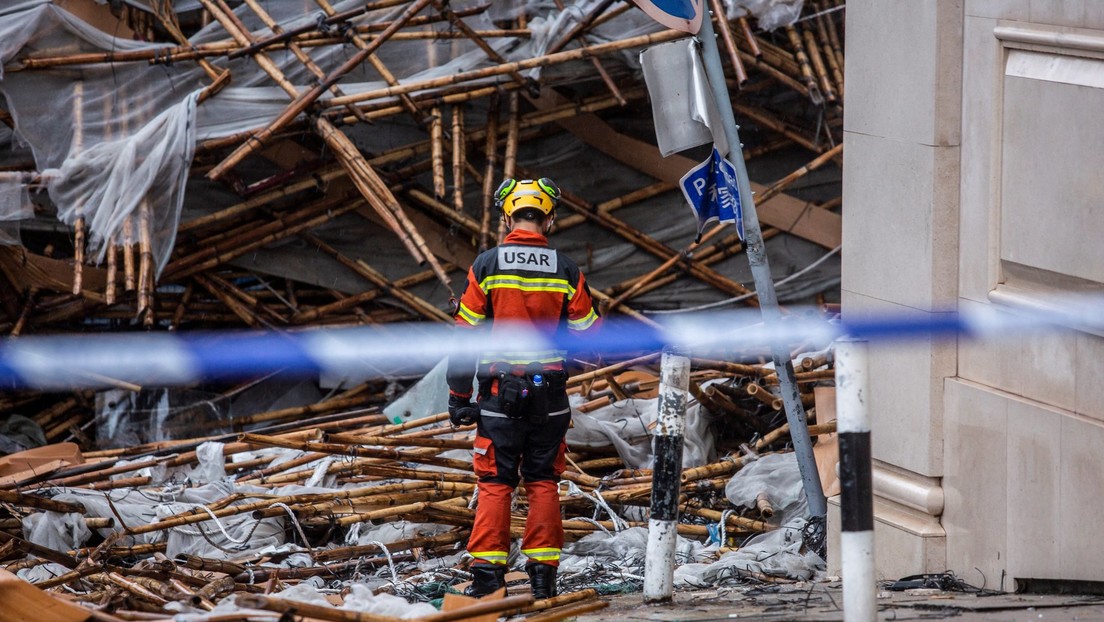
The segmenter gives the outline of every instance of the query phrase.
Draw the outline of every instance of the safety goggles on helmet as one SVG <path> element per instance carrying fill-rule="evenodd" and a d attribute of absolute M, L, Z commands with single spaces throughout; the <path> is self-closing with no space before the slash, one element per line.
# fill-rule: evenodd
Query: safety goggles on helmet
<path fill-rule="evenodd" d="M 552 214 L 561 195 L 557 186 L 549 178 L 541 178 L 537 180 L 523 180 L 505 179 L 494 194 L 496 205 L 504 212 L 506 216 L 510 216 L 519 209 L 529 207 L 537 209 L 546 215 Z"/>

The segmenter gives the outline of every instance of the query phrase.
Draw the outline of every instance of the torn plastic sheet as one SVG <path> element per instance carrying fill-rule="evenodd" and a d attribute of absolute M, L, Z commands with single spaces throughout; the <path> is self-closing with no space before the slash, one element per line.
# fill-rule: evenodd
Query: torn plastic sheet
<path fill-rule="evenodd" d="M 807 522 L 806 518 L 796 518 L 778 529 L 754 536 L 739 549 L 725 554 L 718 560 L 709 564 L 699 563 L 684 564 L 675 568 L 674 579 L 675 586 L 698 587 L 736 582 L 745 578 L 759 576 L 782 577 L 795 580 L 819 580 L 823 578 L 826 567 L 825 561 L 815 553 L 804 548 L 802 533 Z"/>
<path fill-rule="evenodd" d="M 573 412 L 573 427 L 569 429 L 566 437 L 569 446 L 596 447 L 613 446 L 629 468 L 651 468 L 653 456 L 651 431 L 658 415 L 658 400 L 627 399 L 595 410 L 588 413 Z M 713 438 L 708 428 L 708 420 L 697 403 L 687 406 L 684 433 L 682 468 L 698 467 L 711 462 L 715 452 Z M 572 403 L 577 406 L 583 399 L 572 395 Z"/>
<path fill-rule="evenodd" d="M 97 446 L 104 449 L 128 447 L 169 440 L 193 438 L 197 436 L 215 436 L 233 432 L 229 398 L 220 395 L 189 389 L 176 389 L 156 388 L 137 392 L 115 389 L 96 392 L 96 414 Z"/>
<path fill-rule="evenodd" d="M 588 535 L 573 543 L 565 545 L 560 562 L 560 573 L 578 573 L 590 571 L 596 562 L 604 566 L 616 567 L 643 573 L 648 537 L 648 529 L 643 527 L 633 527 L 614 534 L 598 532 Z M 675 558 L 677 564 L 701 562 L 712 557 L 716 550 L 716 546 L 709 546 L 697 541 L 677 536 Z"/>
<path fill-rule="evenodd" d="M 385 593 L 376 593 L 367 584 L 353 582 L 347 585 L 348 592 L 340 606 L 334 606 L 327 598 L 316 582 L 307 580 L 272 595 L 273 597 L 291 601 L 315 605 L 341 611 L 354 612 L 405 619 L 420 618 L 440 613 L 436 607 L 428 603 L 411 603 L 401 597 Z M 256 610 L 239 607 L 233 595 L 220 601 L 211 612 L 179 614 L 173 618 L 178 622 L 200 622 L 207 619 L 219 619 L 229 614 L 240 614 Z M 257 611 L 260 616 L 271 617 L 271 612 Z"/>
<path fill-rule="evenodd" d="M 808 507 L 796 454 L 786 453 L 765 455 L 745 466 L 731 477 L 725 488 L 725 496 L 735 506 L 754 508 L 759 494 L 765 494 L 777 514 L 781 523 L 787 523 L 796 518 L 808 518 Z"/>
<path fill-rule="evenodd" d="M 25 539 L 33 543 L 57 551 L 68 551 L 76 549 L 83 545 L 92 535 L 81 514 L 73 513 L 40 512 L 25 516 L 22 520 L 22 528 Z"/>
<path fill-rule="evenodd" d="M 168 488 L 160 492 L 133 488 L 105 491 L 61 488 L 53 498 L 59 501 L 79 503 L 86 507 L 85 517 L 114 518 L 115 526 L 96 530 L 104 538 L 123 533 L 122 543 L 133 545 L 166 542 L 166 556 L 193 555 L 216 559 L 229 559 L 246 556 L 267 547 L 277 546 L 285 542 L 285 517 L 256 520 L 248 513 L 136 535 L 126 535 L 126 528 L 149 524 L 192 510 L 211 511 L 207 506 L 234 493 L 253 494 L 273 494 L 271 489 L 222 481 L 191 488 Z M 92 532 L 69 526 L 75 515 L 52 512 L 35 513 L 31 532 L 45 547 L 63 538 L 68 546 L 54 546 L 55 550 L 72 550 L 86 544 Z"/>
<path fill-rule="evenodd" d="M 805 0 L 730 0 L 727 12 L 731 18 L 741 14 L 745 11 L 756 17 L 759 28 L 766 31 L 771 31 L 781 27 L 792 25 L 799 17 Z"/>

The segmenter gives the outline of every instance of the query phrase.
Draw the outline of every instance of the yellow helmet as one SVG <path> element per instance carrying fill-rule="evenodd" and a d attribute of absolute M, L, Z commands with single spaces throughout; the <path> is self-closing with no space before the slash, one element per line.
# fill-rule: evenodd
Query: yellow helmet
<path fill-rule="evenodd" d="M 546 216 L 553 214 L 560 197 L 560 192 L 557 186 L 548 178 L 541 178 L 537 180 L 522 180 L 506 179 L 499 187 L 495 194 L 496 205 L 509 217 L 522 208 L 535 208 Z"/>

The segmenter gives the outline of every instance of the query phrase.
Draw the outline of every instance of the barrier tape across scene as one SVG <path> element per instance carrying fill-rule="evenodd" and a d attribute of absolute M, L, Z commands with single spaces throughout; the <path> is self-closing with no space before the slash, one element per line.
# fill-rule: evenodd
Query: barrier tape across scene
<path fill-rule="evenodd" d="M 233 332 L 80 334 L 10 338 L 0 341 L 0 389 L 67 389 L 109 386 L 112 379 L 144 386 L 175 386 L 207 381 L 230 380 L 271 373 L 306 376 L 322 373 L 383 377 L 424 373 L 446 356 L 474 356 L 507 343 L 510 350 L 563 350 L 614 357 L 627 352 L 658 351 L 668 346 L 697 350 L 763 348 L 778 344 L 819 343 L 823 347 L 844 336 L 879 343 L 932 338 L 1000 338 L 1032 331 L 1079 330 L 1104 335 L 1104 296 L 1050 298 L 1046 305 L 1010 309 L 996 305 L 980 305 L 972 311 L 885 314 L 828 320 L 814 310 L 790 309 L 789 316 L 765 326 L 757 309 L 675 315 L 655 328 L 626 318 L 607 319 L 601 331 L 582 340 L 569 334 L 547 337 L 519 327 L 496 327 L 494 341 L 482 330 L 457 330 L 445 324 L 417 323 L 280 332 Z"/>

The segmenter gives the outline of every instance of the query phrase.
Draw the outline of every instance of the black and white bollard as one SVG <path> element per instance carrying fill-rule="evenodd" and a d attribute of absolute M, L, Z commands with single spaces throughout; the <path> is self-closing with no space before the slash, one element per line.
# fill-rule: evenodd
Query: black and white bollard
<path fill-rule="evenodd" d="M 841 561 L 843 588 L 844 622 L 874 622 L 877 618 L 874 552 L 872 469 L 870 418 L 867 406 L 869 395 L 867 376 L 867 342 L 858 340 L 839 340 L 835 346 L 835 361 L 837 428 L 839 440 L 839 475 L 841 487 Z"/>
<path fill-rule="evenodd" d="M 673 593 L 673 574 L 677 540 L 678 502 L 680 494 L 683 435 L 689 391 L 690 358 L 675 348 L 667 348 L 662 355 L 657 424 L 653 435 L 654 463 L 648 539 L 646 551 L 644 586 L 644 601 L 651 603 L 671 600 Z"/>

